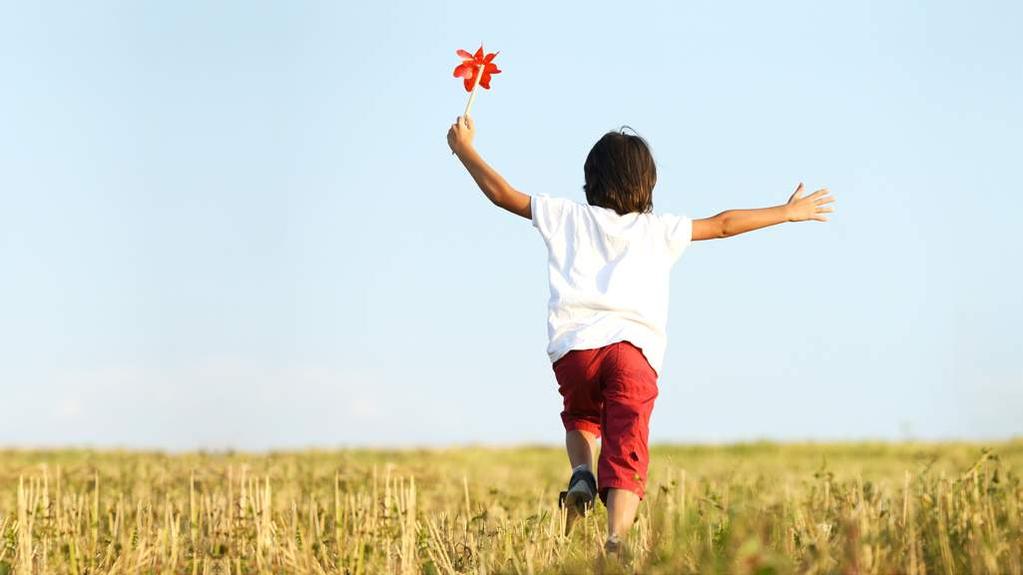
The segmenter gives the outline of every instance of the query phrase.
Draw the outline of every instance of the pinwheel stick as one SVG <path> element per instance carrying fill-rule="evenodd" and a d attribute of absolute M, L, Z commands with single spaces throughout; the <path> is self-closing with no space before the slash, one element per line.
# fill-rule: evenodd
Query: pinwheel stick
<path fill-rule="evenodd" d="M 471 92 L 465 109 L 464 116 L 468 116 L 476 95 L 477 89 L 484 71 L 485 65 L 481 65 L 476 75 L 472 91 Z"/>

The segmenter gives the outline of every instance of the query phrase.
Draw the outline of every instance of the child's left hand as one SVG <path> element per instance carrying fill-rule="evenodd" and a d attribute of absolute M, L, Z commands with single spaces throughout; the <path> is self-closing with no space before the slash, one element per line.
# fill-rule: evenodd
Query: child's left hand
<path fill-rule="evenodd" d="M 447 141 L 453 153 L 458 154 L 464 151 L 472 148 L 473 141 L 475 134 L 474 122 L 470 116 L 459 116 L 449 130 L 447 136 Z"/>

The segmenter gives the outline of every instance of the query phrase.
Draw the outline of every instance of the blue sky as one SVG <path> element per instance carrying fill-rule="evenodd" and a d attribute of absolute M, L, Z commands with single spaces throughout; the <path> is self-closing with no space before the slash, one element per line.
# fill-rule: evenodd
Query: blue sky
<path fill-rule="evenodd" d="M 1018 3 L 876 2 L 577 4 L 186 2 L 19 2 L 0 5 L 0 264 L 0 395 L 0 445 L 84 445 L 189 448 L 560 442 L 559 398 L 546 355 L 545 246 L 529 223 L 489 206 L 445 145 L 445 130 L 464 107 L 466 93 L 452 76 L 456 48 L 498 50 L 502 73 L 476 101 L 477 149 L 520 190 L 582 200 L 582 163 L 589 148 L 604 131 L 628 124 L 649 140 L 659 165 L 655 209 L 702 218 L 725 209 L 782 203 L 798 182 L 830 188 L 838 199 L 836 217 L 827 224 L 793 224 L 689 248 L 673 273 L 668 348 L 650 434 L 654 441 L 1000 438 L 1023 434 L 1023 240 L 1019 239 L 1023 69 L 1022 11 Z"/>

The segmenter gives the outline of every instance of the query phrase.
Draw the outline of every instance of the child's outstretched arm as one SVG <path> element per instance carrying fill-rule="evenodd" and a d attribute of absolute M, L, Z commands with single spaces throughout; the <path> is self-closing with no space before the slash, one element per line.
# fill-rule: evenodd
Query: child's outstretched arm
<path fill-rule="evenodd" d="M 821 189 L 808 196 L 802 197 L 804 184 L 800 183 L 786 204 L 767 208 L 743 210 L 728 210 L 709 218 L 693 220 L 692 240 L 702 240 L 731 237 L 735 235 L 785 222 L 794 222 L 810 220 L 827 221 L 826 213 L 832 212 L 833 208 L 826 206 L 835 200 L 826 188 Z"/>
<path fill-rule="evenodd" d="M 458 157 L 488 199 L 496 205 L 510 212 L 528 219 L 532 219 L 531 204 L 531 197 L 513 188 L 501 175 L 488 165 L 474 148 L 472 143 L 475 133 L 474 121 L 468 116 L 459 116 L 449 130 L 447 140 L 450 148 Z"/>

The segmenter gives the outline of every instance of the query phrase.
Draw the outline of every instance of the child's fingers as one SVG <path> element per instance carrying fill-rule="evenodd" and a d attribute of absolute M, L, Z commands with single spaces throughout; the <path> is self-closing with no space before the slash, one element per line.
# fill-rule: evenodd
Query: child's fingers
<path fill-rule="evenodd" d="M 466 115 L 464 118 L 466 126 L 469 130 L 473 130 L 474 128 L 474 122 L 470 115 Z"/>
<path fill-rule="evenodd" d="M 835 201 L 834 197 L 829 195 L 829 196 L 824 197 L 817 199 L 815 203 L 818 205 L 821 205 L 834 202 Z"/>

